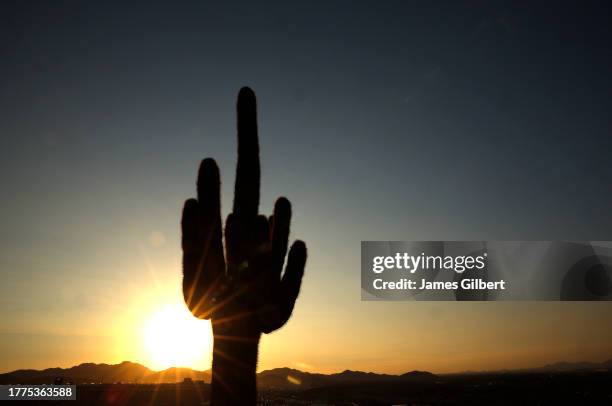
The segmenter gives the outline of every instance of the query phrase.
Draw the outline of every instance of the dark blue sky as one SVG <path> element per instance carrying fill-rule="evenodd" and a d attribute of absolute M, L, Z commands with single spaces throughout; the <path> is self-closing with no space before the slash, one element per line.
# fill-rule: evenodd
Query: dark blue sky
<path fill-rule="evenodd" d="M 577 5 L 470 2 L 331 2 L 319 4 L 217 4 L 204 2 L 128 5 L 73 2 L 19 2 L 12 10 L 5 2 L 2 20 L 1 110 L 3 183 L 8 182 L 9 196 L 58 192 L 67 195 L 88 188 L 159 188 L 175 192 L 200 157 L 213 154 L 220 162 L 226 182 L 231 176 L 234 163 L 233 104 L 238 87 L 251 85 L 259 95 L 265 184 L 316 195 L 315 202 L 334 201 L 334 206 L 361 216 L 380 210 L 394 224 L 413 229 L 414 217 L 445 217 L 445 222 L 471 233 L 502 238 L 607 238 L 612 219 L 605 214 L 612 200 L 608 185 L 612 169 L 608 155 L 611 146 L 610 7 L 593 3 Z"/>
<path fill-rule="evenodd" d="M 286 194 L 295 204 L 294 237 L 307 240 L 311 254 L 304 293 L 317 297 L 318 306 L 350 309 L 358 300 L 359 240 L 496 239 L 611 239 L 612 205 L 610 152 L 612 148 L 611 11 L 608 2 L 493 2 L 481 1 L 421 2 L 394 1 L 256 2 L 144 2 L 14 1 L 0 5 L 0 185 L 2 192 L 0 219 L 0 271 L 4 276 L 0 298 L 4 312 L 22 314 L 61 300 L 46 291 L 33 304 L 21 283 L 24 276 L 36 278 L 51 274 L 82 287 L 75 274 L 102 281 L 114 281 L 113 270 L 130 275 L 136 243 L 159 231 L 166 240 L 159 260 L 174 267 L 163 271 L 175 276 L 180 259 L 178 221 L 183 200 L 194 195 L 196 169 L 200 158 L 215 156 L 222 170 L 224 208 L 230 207 L 235 161 L 235 98 L 240 87 L 250 85 L 258 94 L 262 161 L 262 211 L 270 211 L 275 197 Z M 89 300 L 67 289 L 65 308 Z M 346 292 L 336 294 L 329 286 L 337 281 L 349 284 Z"/>

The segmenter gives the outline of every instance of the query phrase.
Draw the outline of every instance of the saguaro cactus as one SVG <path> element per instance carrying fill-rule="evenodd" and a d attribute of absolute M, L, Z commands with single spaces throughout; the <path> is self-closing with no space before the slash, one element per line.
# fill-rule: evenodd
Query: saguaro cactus
<path fill-rule="evenodd" d="M 284 274 L 283 267 L 287 253 L 291 214 L 291 203 L 283 196 L 276 201 L 273 214 L 269 217 L 258 214 L 260 179 L 260 171 L 255 94 L 250 88 L 241 88 L 237 101 L 238 158 L 233 209 L 225 223 L 225 256 L 223 247 L 220 199 L 220 175 L 216 162 L 210 158 L 204 159 L 200 165 L 197 182 L 197 199 L 190 199 L 185 202 L 182 219 L 183 275 L 183 290 L 185 301 L 191 312 L 198 318 L 211 319 L 214 341 L 213 359 L 212 404 L 255 404 L 256 397 L 255 375 L 258 343 L 261 333 L 269 333 L 283 326 L 290 317 L 299 292 L 307 255 L 306 246 L 302 241 L 296 241 L 290 248 Z"/>

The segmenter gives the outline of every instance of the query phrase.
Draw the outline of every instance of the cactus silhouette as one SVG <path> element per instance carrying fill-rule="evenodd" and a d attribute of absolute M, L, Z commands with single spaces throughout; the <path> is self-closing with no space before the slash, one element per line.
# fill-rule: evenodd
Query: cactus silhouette
<path fill-rule="evenodd" d="M 258 142 L 255 93 L 249 88 L 241 88 L 237 103 L 238 157 L 233 208 L 225 223 L 225 253 L 223 248 L 220 198 L 220 174 L 216 162 L 210 158 L 204 159 L 200 166 L 197 181 L 197 198 L 185 201 L 182 218 L 183 280 L 183 294 L 188 308 L 198 318 L 211 319 L 214 341 L 211 403 L 215 405 L 236 404 L 256 404 L 256 369 L 258 344 L 261 333 L 269 333 L 283 326 L 290 317 L 299 292 L 307 255 L 306 246 L 302 241 L 296 241 L 290 248 L 284 273 L 283 268 L 287 254 L 291 215 L 291 203 L 283 196 L 276 201 L 273 214 L 269 217 L 258 214 L 260 179 L 259 146 Z"/>

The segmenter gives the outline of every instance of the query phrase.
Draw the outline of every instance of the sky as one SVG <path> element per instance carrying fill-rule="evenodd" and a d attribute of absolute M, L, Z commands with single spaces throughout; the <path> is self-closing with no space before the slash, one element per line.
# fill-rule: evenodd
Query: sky
<path fill-rule="evenodd" d="M 291 321 L 280 330 L 262 339 L 258 369 L 289 366 L 307 371 L 336 372 L 346 369 L 398 373 L 416 369 L 443 372 L 536 366 L 555 361 L 601 360 L 612 358 L 612 306 L 606 303 L 529 303 L 361 302 L 360 297 L 360 240 L 612 240 L 611 146 L 611 9 L 606 2 L 553 2 L 523 3 L 475 1 L 429 2 L 382 1 L 268 2 L 151 2 L 5 1 L 0 7 L 0 190 L 0 372 L 23 368 L 68 367 L 79 363 L 135 361 L 159 370 L 176 360 L 199 369 L 209 369 L 211 344 L 208 322 L 190 319 L 182 303 L 179 217 L 184 200 L 195 195 L 195 176 L 200 159 L 214 156 L 221 170 L 224 216 L 231 206 L 236 159 L 235 98 L 240 87 L 250 85 L 257 93 L 262 170 L 261 212 L 271 212 L 275 198 L 286 195 L 293 203 L 292 239 L 304 239 L 310 250 L 302 290 Z M 176 341 L 200 348 L 195 355 L 159 353 Z M 168 333 L 175 325 L 188 326 L 189 338 Z"/>

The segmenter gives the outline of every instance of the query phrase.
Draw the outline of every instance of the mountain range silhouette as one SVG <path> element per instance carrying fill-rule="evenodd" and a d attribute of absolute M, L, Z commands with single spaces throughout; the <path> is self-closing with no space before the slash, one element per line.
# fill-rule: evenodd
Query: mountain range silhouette
<path fill-rule="evenodd" d="M 186 377 L 196 381 L 201 380 L 208 383 L 211 379 L 211 370 L 201 371 L 185 368 L 172 367 L 161 371 L 154 371 L 138 363 L 125 361 L 119 364 L 105 364 L 85 363 L 69 368 L 52 368 L 41 370 L 26 369 L 0 374 L 0 384 L 10 383 L 33 384 L 51 383 L 55 378 L 60 377 L 67 381 L 77 384 L 98 383 L 169 383 L 182 382 Z"/>
<path fill-rule="evenodd" d="M 210 384 L 211 376 L 211 370 L 200 371 L 187 368 L 172 367 L 161 371 L 154 371 L 140 364 L 126 361 L 119 364 L 105 364 L 85 363 L 69 368 L 51 368 L 42 370 L 24 369 L 0 374 L 0 384 L 34 384 L 53 383 L 56 378 L 60 377 L 66 382 L 72 382 L 76 384 L 99 383 L 141 383 L 146 384 L 183 382 L 187 377 L 193 381 L 202 381 Z M 263 389 L 306 389 L 338 384 L 396 382 L 436 382 L 440 377 L 427 371 L 412 371 L 400 375 L 382 374 L 367 372 L 347 370 L 339 373 L 327 374 L 306 372 L 290 368 L 276 368 L 269 370 L 265 370 L 257 374 L 257 385 Z M 601 370 L 612 371 L 612 359 L 602 362 L 559 362 L 535 368 L 515 370 L 499 370 L 494 372 L 532 372 L 536 373 L 547 372 L 559 372 Z M 468 371 L 464 374 L 490 373 L 495 371 L 484 371 L 480 372 Z"/>

